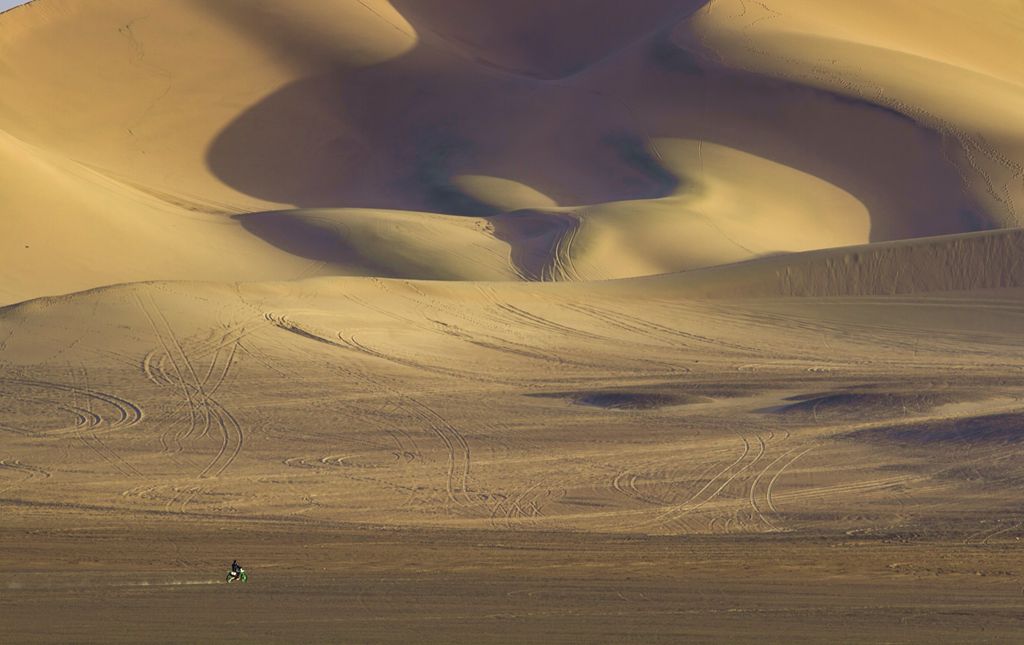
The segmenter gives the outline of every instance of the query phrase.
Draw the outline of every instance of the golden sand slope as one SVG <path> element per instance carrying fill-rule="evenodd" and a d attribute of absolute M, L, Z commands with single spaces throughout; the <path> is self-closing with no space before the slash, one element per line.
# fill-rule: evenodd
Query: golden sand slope
<path fill-rule="evenodd" d="M 1012 64 L 1020 7 L 994 0 L 968 13 L 958 3 L 934 3 L 926 11 L 900 2 L 849 3 L 652 1 L 641 9 L 611 2 L 523 3 L 305 2 L 285 10 L 276 2 L 115 0 L 96 6 L 71 0 L 37 0 L 0 18 L 0 146 L 5 225 L 1 296 L 6 302 L 118 282 L 162 278 L 232 281 L 319 275 L 372 275 L 435 279 L 589 279 L 636 276 L 712 266 L 777 253 L 963 232 L 1016 223 L 1021 188 L 1020 79 Z M 334 209 L 330 235 L 309 258 L 310 217 L 322 222 L 324 209 Z M 966 21 L 971 35 L 946 48 L 946 36 Z M 317 213 L 232 218 L 297 207 Z M 460 259 L 446 259 L 437 242 L 449 235 Z M 888 25 L 914 17 L 916 29 L 896 31 Z M 486 218 L 456 225 L 450 214 Z"/>
<path fill-rule="evenodd" d="M 694 301 L 637 283 L 623 293 L 584 282 L 544 285 L 324 278 L 238 287 L 194 283 L 126 285 L 0 309 L 1 402 L 0 457 L 12 466 L 0 471 L 0 497 L 26 505 L 62 504 L 70 508 L 302 519 L 311 522 L 668 534 L 739 532 L 912 530 L 971 538 L 981 520 L 1016 515 L 1019 464 L 1014 459 L 1022 410 L 1019 393 L 1024 367 L 1020 330 L 1024 315 L 1019 290 L 960 295 Z"/>
<path fill-rule="evenodd" d="M 1024 283 L 1024 232 L 1020 228 L 995 231 L 927 238 L 770 257 L 680 274 L 608 284 L 605 288 L 625 294 L 634 288 L 650 293 L 660 291 L 680 297 L 716 298 L 798 296 L 858 296 L 910 294 L 934 292 L 966 292 L 1019 287 Z"/>
<path fill-rule="evenodd" d="M 963 186 L 998 225 L 1021 226 L 1024 216 L 1024 124 L 1019 117 L 1024 107 L 1024 77 L 1017 62 L 1024 56 L 1024 42 L 1018 37 L 1024 27 L 1024 10 L 1018 2 L 995 0 L 968 3 L 946 0 L 912 3 L 889 0 L 850 3 L 839 0 L 773 0 L 769 3 L 740 0 L 713 0 L 676 32 L 677 41 L 700 49 L 725 64 L 855 98 L 901 114 L 942 135 L 949 161 L 957 167 Z"/>

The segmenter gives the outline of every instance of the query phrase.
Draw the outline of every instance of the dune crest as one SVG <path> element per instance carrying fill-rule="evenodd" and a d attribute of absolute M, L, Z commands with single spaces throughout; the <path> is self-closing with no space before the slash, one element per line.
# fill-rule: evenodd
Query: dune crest
<path fill-rule="evenodd" d="M 4 198 L 11 204 L 43 204 L 59 223 L 79 218 L 91 188 L 79 186 L 55 201 L 32 190 L 39 154 L 77 183 L 75 168 L 88 168 L 130 198 L 90 224 L 106 244 L 116 261 L 96 265 L 82 249 L 60 241 L 51 277 L 4 288 L 7 301 L 125 281 L 153 278 L 231 280 L 320 274 L 397 276 L 430 279 L 604 279 L 689 270 L 779 253 L 976 231 L 1019 224 L 1017 203 L 1024 199 L 1015 106 L 1021 101 L 1019 73 L 988 54 L 1007 44 L 1020 17 L 1015 7 L 992 0 L 990 18 L 945 2 L 914 31 L 896 33 L 885 19 L 918 15 L 898 2 L 876 2 L 871 8 L 790 0 L 767 3 L 660 1 L 629 12 L 617 3 L 482 5 L 396 2 L 310 2 L 284 12 L 276 2 L 113 0 L 98 8 L 68 0 L 40 0 L 4 16 L 0 39 L 5 100 L 0 105 L 0 128 L 10 140 Z M 268 244 L 238 214 L 276 212 L 296 208 L 379 214 L 382 230 L 395 212 L 437 223 L 449 216 L 491 218 L 499 238 L 454 235 L 452 245 L 490 249 L 457 270 L 438 257 L 434 224 L 424 224 L 420 240 L 405 223 L 380 252 L 360 248 L 361 260 L 310 264 L 300 251 L 310 231 L 306 215 L 293 215 L 295 241 L 278 221 Z M 138 228 L 154 225 L 154 210 L 168 221 L 165 238 L 184 261 L 160 263 L 151 257 L 160 245 Z M 963 19 L 988 32 L 951 54 L 939 40 Z M 12 218 L 10 239 L 33 238 L 31 223 Z M 15 275 L 20 257 L 7 254 L 3 271 Z M 972 105 L 983 98 L 997 112 L 981 115 Z"/>

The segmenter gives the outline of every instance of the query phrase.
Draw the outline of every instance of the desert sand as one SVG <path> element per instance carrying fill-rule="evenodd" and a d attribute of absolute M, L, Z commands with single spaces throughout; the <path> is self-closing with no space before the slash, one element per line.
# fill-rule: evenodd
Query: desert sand
<path fill-rule="evenodd" d="M 1024 422 L 1024 80 L 1024 5 L 1014 1 L 788 0 L 513 1 L 435 0 L 36 0 L 0 15 L 0 641 L 11 642 L 1017 642 L 1024 634 L 1024 578 L 1021 440 Z M 234 557 L 250 570 L 249 583 L 224 585 L 224 571 Z"/>

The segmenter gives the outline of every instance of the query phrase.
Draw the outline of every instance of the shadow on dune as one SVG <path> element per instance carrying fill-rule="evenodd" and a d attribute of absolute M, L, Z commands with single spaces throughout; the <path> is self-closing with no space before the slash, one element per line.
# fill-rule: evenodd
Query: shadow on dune
<path fill-rule="evenodd" d="M 587 203 L 666 196 L 676 188 L 675 180 L 656 163 L 644 146 L 647 134 L 635 127 L 622 107 L 586 91 L 496 70 L 495 66 L 515 66 L 510 57 L 519 52 L 533 57 L 536 39 L 558 44 L 557 73 L 577 68 L 646 33 L 667 15 L 696 10 L 705 0 L 654 0 L 641 11 L 618 11 L 628 19 L 602 27 L 596 37 L 581 37 L 579 31 L 599 19 L 592 16 L 566 35 L 559 30 L 576 22 L 579 0 L 557 5 L 535 0 L 514 7 L 479 9 L 480 3 L 466 3 L 465 12 L 453 12 L 447 3 L 393 3 L 398 9 L 408 12 L 423 40 L 403 56 L 374 66 L 357 68 L 322 43 L 298 44 L 288 31 L 279 47 L 263 16 L 254 17 L 235 0 L 206 8 L 212 15 L 272 49 L 300 68 L 315 72 L 278 90 L 238 116 L 214 141 L 207 152 L 208 167 L 223 181 L 247 195 L 302 207 L 360 207 L 434 211 L 452 214 L 490 215 L 495 209 L 461 192 L 450 181 L 459 174 L 491 175 L 523 182 L 561 203 Z M 493 64 L 479 59 L 473 47 L 453 40 L 489 13 L 506 11 L 526 21 L 518 32 L 523 40 L 504 43 L 505 58 Z M 547 13 L 560 19 L 549 25 L 531 20 Z M 462 26 L 444 27 L 441 15 L 453 16 Z M 621 7 L 609 0 L 598 0 L 599 4 Z"/>
<path fill-rule="evenodd" d="M 574 217 L 562 213 L 533 210 L 522 210 L 509 213 L 502 213 L 491 218 L 495 237 L 509 244 L 511 261 L 521 275 L 528 280 L 548 280 L 556 278 L 553 260 L 558 259 L 558 246 L 569 231 L 579 224 Z"/>
<path fill-rule="evenodd" d="M 697 393 L 685 391 L 676 384 L 661 384 L 658 385 L 596 390 L 530 394 L 529 396 L 540 398 L 551 398 L 568 400 L 574 404 L 614 410 L 648 410 L 668 407 L 700 404 L 714 402 L 713 398 Z"/>
<path fill-rule="evenodd" d="M 641 144 L 647 137 L 630 123 L 621 108 L 577 90 L 452 65 L 438 53 L 427 50 L 372 68 L 335 71 L 291 84 L 245 112 L 217 137 L 207 154 L 209 167 L 220 179 L 248 195 L 303 207 L 359 207 L 433 211 L 454 214 L 489 215 L 496 211 L 453 186 L 452 178 L 465 174 L 496 176 L 514 180 L 532 187 L 560 203 L 574 204 L 661 197 L 675 191 L 676 181 L 655 162 Z"/>
<path fill-rule="evenodd" d="M 559 39 L 549 33 L 496 44 L 494 60 L 480 61 L 437 45 L 437 38 L 456 38 L 453 31 L 437 24 L 440 3 L 393 2 L 421 32 L 434 34 L 400 57 L 371 67 L 349 68 L 340 65 L 289 84 L 243 112 L 218 135 L 207 151 L 208 166 L 219 179 L 247 195 L 299 207 L 366 207 L 489 216 L 500 210 L 456 188 L 452 179 L 463 174 L 507 178 L 534 188 L 563 206 L 663 197 L 675 192 L 687 178 L 663 166 L 649 142 L 658 137 L 698 139 L 728 146 L 792 167 L 845 189 L 864 203 L 872 217 L 871 242 L 977 230 L 990 226 L 963 192 L 957 170 L 945 161 L 940 137 L 903 116 L 870 104 L 789 83 L 724 69 L 674 44 L 667 30 L 640 38 L 657 20 L 683 8 L 692 12 L 704 2 L 661 3 L 625 34 L 604 35 L 580 46 L 578 33 L 566 39 L 568 51 L 554 67 L 544 67 L 544 46 L 527 58 L 515 58 L 539 39 L 554 49 Z M 496 70 L 526 66 L 529 77 Z M 465 30 L 481 19 L 479 13 L 463 17 Z M 574 70 L 580 73 L 558 80 L 538 80 Z"/>
<path fill-rule="evenodd" d="M 889 442 L 903 446 L 919 447 L 932 445 L 939 446 L 944 444 L 965 446 L 1001 444 L 1017 444 L 1024 440 L 1024 415 L 1017 413 L 1006 413 L 990 415 L 930 421 L 908 426 L 896 426 L 884 428 L 874 428 L 847 433 L 844 438 L 881 442 Z"/>
<path fill-rule="evenodd" d="M 707 0 L 648 0 L 628 4 L 620 0 L 517 0 L 513 2 L 482 2 L 478 0 L 391 0 L 391 4 L 424 35 L 435 37 L 460 50 L 480 64 L 524 76 L 550 80 L 576 73 L 665 23 L 693 13 L 707 4 Z"/>
<path fill-rule="evenodd" d="M 796 419 L 817 421 L 837 419 L 880 418 L 924 413 L 944 404 L 960 402 L 978 397 L 967 392 L 949 391 L 920 391 L 878 390 L 855 388 L 847 390 L 807 394 L 787 398 L 790 403 L 763 411 L 788 416 Z"/>
<path fill-rule="evenodd" d="M 318 262 L 333 263 L 343 260 L 351 251 L 345 244 L 345 238 L 332 228 L 338 226 L 319 226 L 314 222 L 297 221 L 286 212 L 263 212 L 236 215 L 232 218 L 239 221 L 244 229 L 279 248 L 293 255 Z"/>

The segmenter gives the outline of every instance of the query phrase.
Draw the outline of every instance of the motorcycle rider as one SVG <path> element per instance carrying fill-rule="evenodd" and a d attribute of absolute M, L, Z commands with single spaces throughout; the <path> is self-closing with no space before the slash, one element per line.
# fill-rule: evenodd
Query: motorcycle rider
<path fill-rule="evenodd" d="M 237 562 L 237 560 L 233 560 L 231 567 L 231 572 L 232 576 L 236 578 L 240 575 L 242 568 Z"/>

